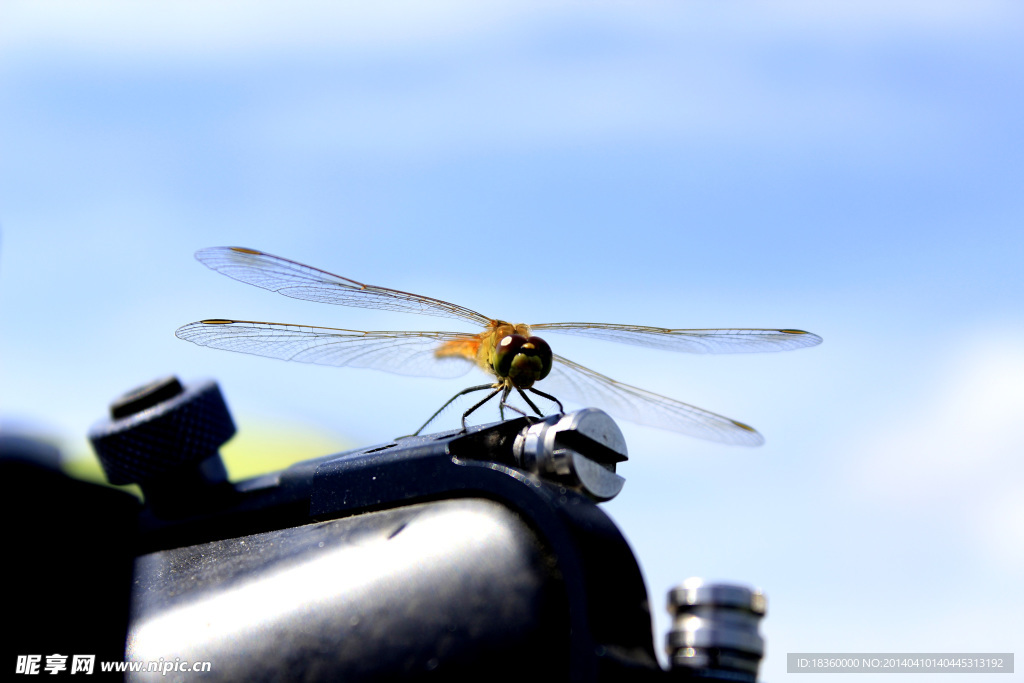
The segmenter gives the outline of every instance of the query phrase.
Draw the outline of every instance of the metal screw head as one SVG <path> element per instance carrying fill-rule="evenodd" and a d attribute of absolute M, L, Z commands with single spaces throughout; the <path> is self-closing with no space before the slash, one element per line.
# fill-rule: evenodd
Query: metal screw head
<path fill-rule="evenodd" d="M 551 416 L 524 429 L 516 438 L 513 447 L 514 455 L 522 468 L 540 476 L 580 490 L 598 501 L 610 500 L 620 492 L 626 480 L 615 473 L 616 464 L 628 458 L 624 437 L 614 420 L 601 410 L 588 408 L 576 412 Z"/>

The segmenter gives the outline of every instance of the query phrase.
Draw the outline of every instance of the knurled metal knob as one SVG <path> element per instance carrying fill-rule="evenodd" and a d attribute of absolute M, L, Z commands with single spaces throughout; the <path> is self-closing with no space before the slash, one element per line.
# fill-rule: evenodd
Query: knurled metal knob
<path fill-rule="evenodd" d="M 110 408 L 111 417 L 96 424 L 89 432 L 89 437 L 111 484 L 137 483 L 143 485 L 170 479 L 199 478 L 208 483 L 227 480 L 218 452 L 219 447 L 234 435 L 236 428 L 217 383 L 211 380 L 198 382 L 183 386 L 176 377 L 171 376 L 151 383 L 127 393 L 115 401 Z"/>

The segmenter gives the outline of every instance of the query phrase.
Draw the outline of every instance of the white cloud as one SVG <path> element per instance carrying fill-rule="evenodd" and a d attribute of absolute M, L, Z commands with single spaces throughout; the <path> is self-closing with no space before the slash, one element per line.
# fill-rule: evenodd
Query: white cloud
<path fill-rule="evenodd" d="M 331 154 L 435 154 L 437 150 L 519 149 L 530 144 L 573 145 L 591 140 L 697 141 L 750 149 L 790 150 L 804 144 L 818 157 L 860 160 L 875 171 L 883 154 L 890 164 L 913 163 L 965 135 L 976 136 L 974 124 L 958 107 L 937 106 L 933 98 L 905 86 L 918 60 L 906 64 L 891 53 L 909 49 L 923 36 L 933 40 L 932 54 L 947 54 L 946 37 L 957 32 L 1010 30 L 1012 6 L 1001 2 L 895 2 L 819 3 L 802 0 L 728 7 L 713 3 L 573 2 L 491 2 L 387 0 L 376 3 L 338 3 L 316 0 L 130 2 L 126 0 L 29 2 L 17 0 L 0 5 L 0 53 L 7 68 L 26 70 L 25 83 L 45 83 L 30 68 L 47 62 L 116 65 L 116 73 L 139 68 L 155 81 L 168 69 L 216 75 L 227 68 L 229 83 L 247 82 L 230 67 L 272 64 L 285 71 L 264 74 L 245 120 L 233 122 L 231 130 L 280 148 Z M 971 44 L 983 51 L 990 41 L 975 39 Z M 305 65 L 297 71 L 288 70 L 293 59 Z M 860 142 L 854 147 L 840 144 L 853 136 Z"/>
<path fill-rule="evenodd" d="M 997 26 L 1006 19 L 1008 13 L 1020 13 L 1020 5 L 1010 0 L 979 0 L 975 2 L 963 2 L 959 0 L 885 0 L 822 2 L 815 0 L 778 0 L 770 3 L 749 4 L 744 15 L 755 17 L 762 26 L 767 22 L 772 30 L 784 26 L 814 32 L 835 32 L 835 38 L 856 40 L 858 36 L 893 30 L 914 33 L 942 34 L 982 28 L 987 29 Z M 735 12 L 736 6 L 730 5 L 730 13 Z"/>
<path fill-rule="evenodd" d="M 341 3 L 328 0 L 224 0 L 213 3 L 195 0 L 138 3 L 127 0 L 7 0 L 0 9 L 0 43 L 8 50 L 55 47 L 102 55 L 169 56 L 184 58 L 280 49 L 306 51 L 372 49 L 449 41 L 456 38 L 485 41 L 487 35 L 569 18 L 569 24 L 602 23 L 617 30 L 640 26 L 656 31 L 692 33 L 695 37 L 733 33 L 768 36 L 795 32 L 822 40 L 856 41 L 879 32 L 906 31 L 932 34 L 1007 27 L 1020 12 L 1020 4 L 1003 0 L 979 0 L 967 3 L 956 0 L 912 0 L 820 3 L 814 0 L 792 0 L 761 4 L 626 2 L 543 2 L 526 0 L 482 3 L 463 0 L 386 0 L 370 3 Z"/>
<path fill-rule="evenodd" d="M 307 0 L 298 2 L 227 0 L 213 3 L 196 0 L 139 3 L 126 0 L 91 1 L 61 0 L 42 2 L 8 1 L 0 12 L 1 31 L 7 50 L 49 46 L 112 56 L 169 56 L 184 58 L 281 49 L 308 51 L 330 47 L 339 51 L 371 47 L 393 47 L 415 42 L 445 40 L 460 34 L 472 35 L 531 11 L 530 6 L 513 3 L 474 3 L 452 0 L 425 3 L 412 0 L 388 0 L 370 3 L 341 3 L 324 0 Z"/>
<path fill-rule="evenodd" d="M 935 368 L 940 379 L 930 396 L 922 396 L 917 404 L 907 405 L 898 422 L 853 450 L 858 456 L 850 482 L 861 494 L 902 506 L 911 506 L 927 515 L 929 510 L 958 515 L 994 559 L 1024 567 L 1024 445 L 1024 348 L 1019 331 L 996 333 L 961 346 L 957 356 L 948 369 Z"/>
<path fill-rule="evenodd" d="M 1009 487 L 987 500 L 978 518 L 980 535 L 984 544 L 990 551 L 995 560 L 1006 566 L 1024 569 L 1024 494 L 1019 485 L 1015 488 Z M 1018 483 L 1022 479 L 1018 476 Z"/>
<path fill-rule="evenodd" d="M 945 498 L 963 491 L 965 486 L 993 487 L 1001 485 L 1000 473 L 1007 468 L 1017 468 L 1024 450 L 1024 347 L 1017 343 L 993 341 L 968 346 L 932 396 L 923 398 L 916 406 L 909 406 L 899 422 L 862 451 L 866 454 L 862 474 L 865 487 L 895 497 L 921 500 Z"/>

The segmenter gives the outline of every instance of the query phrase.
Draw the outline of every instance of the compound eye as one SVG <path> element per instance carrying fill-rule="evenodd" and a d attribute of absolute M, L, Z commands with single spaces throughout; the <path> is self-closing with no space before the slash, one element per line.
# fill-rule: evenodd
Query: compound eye
<path fill-rule="evenodd" d="M 513 361 L 516 355 L 527 342 L 526 337 L 518 334 L 504 336 L 496 345 L 492 357 L 492 367 L 499 378 L 503 378 L 508 377 L 511 370 Z"/>
<path fill-rule="evenodd" d="M 536 357 L 540 362 L 540 370 L 536 380 L 544 379 L 550 372 L 552 368 L 553 358 L 552 350 L 546 341 L 539 337 L 532 336 L 527 339 L 527 344 L 534 346 L 534 351 L 531 355 Z"/>
<path fill-rule="evenodd" d="M 526 389 L 549 374 L 552 367 L 552 353 L 550 347 L 544 340 L 537 337 L 526 338 L 521 335 L 513 334 L 502 338 L 496 345 L 492 355 L 492 367 L 499 378 L 508 380 L 517 388 Z"/>

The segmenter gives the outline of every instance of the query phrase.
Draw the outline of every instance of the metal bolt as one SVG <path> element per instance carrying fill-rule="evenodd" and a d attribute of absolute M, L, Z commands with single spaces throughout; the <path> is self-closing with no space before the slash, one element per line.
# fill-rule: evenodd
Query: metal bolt
<path fill-rule="evenodd" d="M 763 592 L 738 585 L 719 583 L 705 583 L 701 578 L 691 578 L 668 592 L 668 610 L 673 618 L 673 625 L 667 637 L 667 649 L 673 669 L 687 670 L 700 677 L 756 682 L 759 664 L 764 654 L 764 640 L 758 631 L 759 622 L 766 612 L 766 599 Z"/>
<path fill-rule="evenodd" d="M 513 452 L 520 467 L 537 475 L 580 490 L 598 501 L 609 500 L 621 492 L 625 479 L 615 473 L 616 464 L 628 459 L 625 441 L 616 423 L 604 411 L 588 408 L 576 412 L 551 416 L 524 429 L 515 439 Z"/>

